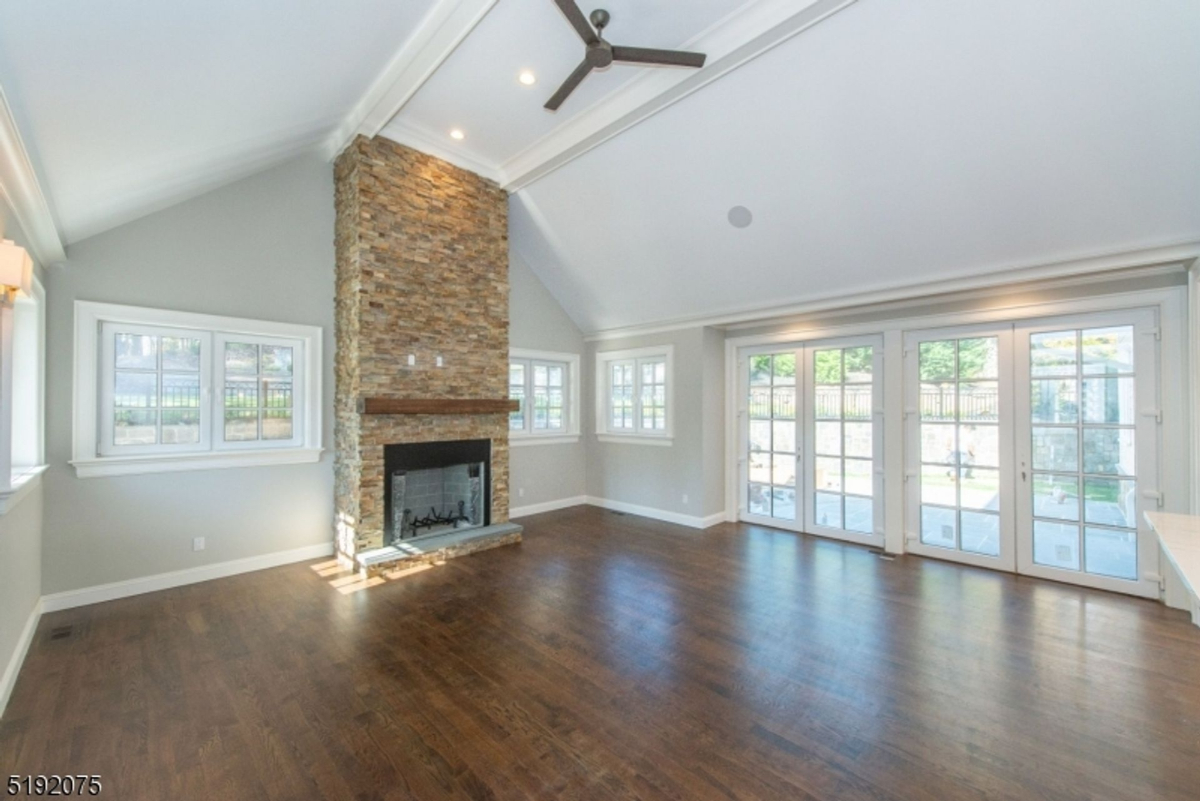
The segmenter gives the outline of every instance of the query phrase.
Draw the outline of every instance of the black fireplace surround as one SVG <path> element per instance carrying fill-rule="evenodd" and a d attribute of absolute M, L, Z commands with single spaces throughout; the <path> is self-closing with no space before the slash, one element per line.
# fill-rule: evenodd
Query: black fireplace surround
<path fill-rule="evenodd" d="M 490 460 L 491 442 L 488 438 L 477 440 L 443 441 L 418 443 L 390 444 L 384 446 L 384 501 L 385 543 L 391 543 L 397 539 L 394 522 L 393 507 L 392 476 L 397 472 L 443 468 L 461 464 L 483 463 L 483 526 L 490 525 L 491 503 L 491 469 Z"/>

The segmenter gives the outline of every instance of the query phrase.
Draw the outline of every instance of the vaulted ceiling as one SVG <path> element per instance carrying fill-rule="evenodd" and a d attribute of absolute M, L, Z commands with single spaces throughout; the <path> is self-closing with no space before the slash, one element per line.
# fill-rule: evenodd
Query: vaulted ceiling
<path fill-rule="evenodd" d="M 617 44 L 702 50 L 710 55 L 704 70 L 616 66 L 590 76 L 555 114 L 541 106 L 582 57 L 583 45 L 551 0 L 277 0 L 152 3 L 135 0 L 44 0 L 0 5 L 0 82 L 62 238 L 70 243 L 314 148 L 331 157 L 357 133 L 386 135 L 492 177 L 512 192 L 512 244 L 586 332 L 685 319 L 975 275 L 1084 255 L 1200 240 L 1200 4 L 1189 0 L 1013 0 L 991 3 L 870 0 L 604 0 L 613 20 L 604 35 Z M 749 208 L 753 224 L 736 229 L 726 219 L 732 206 Z M 517 82 L 522 70 L 537 76 L 532 87 Z"/>

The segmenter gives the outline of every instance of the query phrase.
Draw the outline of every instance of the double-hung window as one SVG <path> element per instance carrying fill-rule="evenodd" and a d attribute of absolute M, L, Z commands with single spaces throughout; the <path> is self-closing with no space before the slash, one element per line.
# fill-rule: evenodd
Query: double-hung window
<path fill-rule="evenodd" d="M 579 356 L 574 354 L 521 350 L 514 350 L 510 352 L 509 375 L 509 398 L 520 401 L 519 409 L 510 413 L 510 439 L 513 444 L 529 444 L 577 441 L 579 436 L 578 383 Z"/>
<path fill-rule="evenodd" d="M 638 441 L 670 444 L 672 419 L 671 402 L 672 348 L 668 346 L 626 351 L 601 352 L 597 354 L 597 434 L 602 441 Z"/>
<path fill-rule="evenodd" d="M 0 305 L 0 433 L 0 514 L 4 514 L 37 485 L 45 469 L 44 440 L 45 295 L 45 291 L 36 276 L 31 276 L 31 294 L 20 294 L 8 305 Z"/>
<path fill-rule="evenodd" d="M 76 305 L 76 411 L 73 462 L 80 476 L 88 476 L 314 461 L 320 455 L 320 328 L 81 302 Z"/>

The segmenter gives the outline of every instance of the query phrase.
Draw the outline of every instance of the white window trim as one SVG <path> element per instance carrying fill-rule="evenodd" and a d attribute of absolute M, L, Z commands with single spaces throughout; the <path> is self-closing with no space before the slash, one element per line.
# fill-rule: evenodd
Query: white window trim
<path fill-rule="evenodd" d="M 38 383 L 36 397 L 37 418 L 35 424 L 37 431 L 38 452 L 35 464 L 13 464 L 12 459 L 12 430 L 14 409 L 12 371 L 15 326 L 14 321 L 15 308 L 0 309 L 3 319 L 0 334 L 0 367 L 4 372 L 0 394 L 0 417 L 4 421 L 0 426 L 0 516 L 7 514 L 42 481 L 41 477 L 47 468 L 45 462 L 45 370 L 46 348 L 46 295 L 44 287 L 35 273 L 32 277 L 32 299 L 39 309 L 36 369 Z M 14 305 L 30 302 L 23 298 L 17 298 Z"/>
<path fill-rule="evenodd" d="M 597 352 L 595 381 L 596 391 L 596 433 L 598 441 L 613 444 L 672 446 L 675 416 L 674 401 L 675 395 L 673 361 L 675 346 L 668 344 L 644 348 Z M 666 361 L 666 429 L 662 432 L 641 430 L 640 372 L 636 368 L 637 360 L 662 359 Z M 631 361 L 635 362 L 634 379 L 634 430 L 612 429 L 608 425 L 611 418 L 610 364 L 622 361 Z"/>
<path fill-rule="evenodd" d="M 222 468 L 229 468 L 317 462 L 322 454 L 322 331 L 321 327 L 83 301 L 75 301 L 75 325 L 72 464 L 80 478 Z M 302 398 L 303 417 L 297 442 L 291 447 L 276 446 L 179 453 L 165 452 L 124 456 L 103 456 L 99 454 L 100 369 L 99 333 L 103 323 L 194 329 L 258 337 L 278 337 L 301 341 L 303 345 L 303 372 L 296 393 Z"/>
<path fill-rule="evenodd" d="M 531 416 L 526 414 L 526 428 L 522 430 L 509 430 L 509 439 L 510 447 L 518 447 L 559 444 L 574 444 L 579 442 L 581 437 L 580 390 L 581 355 L 573 353 L 557 352 L 514 348 L 509 350 L 509 360 L 542 361 L 566 363 L 568 375 L 565 383 L 566 395 L 564 409 L 566 424 L 564 429 L 538 432 L 529 428 Z M 526 387 L 529 388 L 531 380 L 527 375 Z"/>

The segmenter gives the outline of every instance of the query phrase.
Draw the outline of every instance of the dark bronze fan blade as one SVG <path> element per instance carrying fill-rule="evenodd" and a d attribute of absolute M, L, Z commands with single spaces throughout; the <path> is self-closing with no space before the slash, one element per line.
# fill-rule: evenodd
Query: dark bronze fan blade
<path fill-rule="evenodd" d="M 574 0 L 555 0 L 556 4 L 586 44 L 592 44 L 598 41 L 598 36 Z"/>
<path fill-rule="evenodd" d="M 547 101 L 544 107 L 550 110 L 556 110 L 592 70 L 592 65 L 585 59 L 564 82 L 551 98 Z"/>
<path fill-rule="evenodd" d="M 706 54 L 690 52 L 632 47 L 613 46 L 612 50 L 614 60 L 620 62 L 691 67 L 698 68 L 704 66 Z"/>

